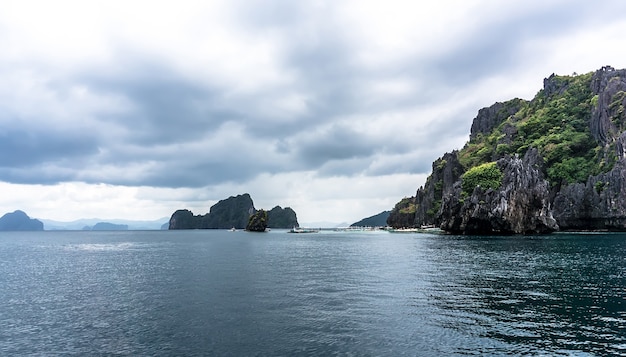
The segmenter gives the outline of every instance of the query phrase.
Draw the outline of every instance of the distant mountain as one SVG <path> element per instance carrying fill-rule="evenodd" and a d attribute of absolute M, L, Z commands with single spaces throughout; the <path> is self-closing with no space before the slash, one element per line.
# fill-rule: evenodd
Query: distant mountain
<path fill-rule="evenodd" d="M 164 217 L 156 220 L 137 220 L 115 219 L 103 219 L 99 218 L 81 219 L 67 222 L 44 219 L 40 219 L 44 224 L 45 230 L 82 230 L 86 227 L 92 228 L 97 224 L 101 222 L 106 222 L 118 225 L 126 225 L 129 230 L 160 230 L 163 224 L 169 224 L 169 217 Z"/>
<path fill-rule="evenodd" d="M 316 221 L 314 222 L 303 222 L 299 225 L 302 227 L 311 228 L 344 228 L 350 225 L 346 222 L 338 222 L 320 221 Z"/>
<path fill-rule="evenodd" d="M 116 224 L 108 222 L 100 222 L 91 227 L 88 226 L 83 229 L 88 228 L 85 230 L 100 231 L 113 231 L 124 230 L 128 230 L 128 225 L 124 224 Z"/>
<path fill-rule="evenodd" d="M 231 229 L 229 228 L 244 229 L 247 227 L 250 217 L 257 212 L 252 200 L 248 192 L 240 195 L 230 197 L 220 201 L 211 207 L 208 213 L 203 215 L 195 215 L 190 211 L 186 209 L 181 209 L 174 212 L 171 217 L 169 223 L 169 229 Z M 275 206 L 268 214 L 267 226 L 273 228 L 290 228 L 298 225 L 295 212 L 290 208 L 283 209 L 279 206 Z"/>
<path fill-rule="evenodd" d="M 7 213 L 0 218 L 0 231 L 43 231 L 44 226 L 42 222 L 36 219 L 32 219 L 24 212 L 20 210 L 17 210 L 11 213 Z"/>
<path fill-rule="evenodd" d="M 365 218 L 361 220 L 350 225 L 352 227 L 382 227 L 386 226 L 387 219 L 389 216 L 391 211 L 384 211 L 380 213 L 370 217 Z"/>

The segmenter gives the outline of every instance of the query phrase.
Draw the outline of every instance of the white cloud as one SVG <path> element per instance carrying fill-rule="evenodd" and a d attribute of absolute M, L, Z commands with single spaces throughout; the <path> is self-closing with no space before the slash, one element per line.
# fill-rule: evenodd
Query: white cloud
<path fill-rule="evenodd" d="M 552 72 L 561 74 L 584 73 L 606 65 L 625 67 L 626 49 L 621 45 L 626 22 L 621 15 L 626 9 L 622 1 L 595 1 L 502 2 L 492 0 L 420 2 L 397 0 L 383 1 L 201 1 L 183 0 L 175 2 L 121 1 L 11 1 L 0 13 L 0 167 L 0 210 L 22 209 L 39 218 L 70 219 L 93 215 L 108 218 L 122 216 L 146 219 L 168 216 L 177 208 L 189 208 L 196 213 L 205 213 L 212 204 L 228 196 L 249 192 L 258 207 L 292 206 L 302 221 L 354 221 L 392 207 L 400 198 L 414 194 L 429 172 L 432 160 L 451 150 L 460 148 L 468 137 L 472 119 L 480 108 L 515 97 L 531 99 Z"/>

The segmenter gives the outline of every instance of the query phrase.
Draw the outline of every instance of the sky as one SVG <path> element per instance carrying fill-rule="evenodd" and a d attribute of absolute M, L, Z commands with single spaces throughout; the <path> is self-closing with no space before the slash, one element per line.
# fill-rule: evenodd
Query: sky
<path fill-rule="evenodd" d="M 592 72 L 606 65 L 626 69 L 626 1 L 549 0 L 501 1 L 324 0 L 124 1 L 46 1 L 0 1 L 0 214 L 20 209 L 32 217 L 65 221 L 86 218 L 150 220 L 170 216 L 175 210 L 185 208 L 202 215 L 219 200 L 249 192 L 257 208 L 292 207 L 301 222 L 351 223 L 391 208 L 403 197 L 413 196 L 431 172 L 432 161 L 449 151 L 461 148 L 468 139 L 472 121 L 480 108 L 517 97 L 530 100 L 542 87 L 543 79 L 554 73 L 564 75 Z"/>

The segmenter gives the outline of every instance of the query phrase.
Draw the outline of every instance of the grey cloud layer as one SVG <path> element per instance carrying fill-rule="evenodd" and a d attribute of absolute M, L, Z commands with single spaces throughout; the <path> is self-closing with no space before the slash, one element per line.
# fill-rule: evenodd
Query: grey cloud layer
<path fill-rule="evenodd" d="M 48 82 L 50 92 L 60 92 L 75 86 L 86 87 L 93 96 L 121 98 L 122 108 L 96 109 L 88 113 L 89 118 L 60 118 L 51 113 L 49 118 L 12 117 L 11 103 L 3 103 L 5 113 L 0 119 L 0 181 L 47 184 L 62 181 L 104 182 L 113 184 L 170 187 L 197 187 L 226 182 L 244 182 L 261 173 L 316 170 L 319 175 L 382 175 L 401 172 L 425 173 L 429 171 L 431 158 L 444 152 L 442 136 L 465 137 L 474 112 L 434 120 L 415 134 L 421 142 L 411 141 L 402 121 L 423 120 L 406 115 L 387 125 L 398 128 L 398 136 L 368 128 L 370 118 L 378 120 L 389 113 L 430 105 L 444 106 L 452 93 L 461 93 L 477 81 L 523 67 L 526 63 L 520 49 L 530 37 L 561 36 L 582 26 L 596 23 L 597 17 L 588 18 L 581 10 L 589 11 L 587 3 L 577 3 L 569 10 L 563 7 L 547 7 L 537 13 L 525 7 L 520 16 L 506 12 L 501 19 L 490 17 L 458 42 L 444 43 L 429 56 L 406 57 L 374 69 L 363 66 L 353 57 L 358 48 L 368 44 L 351 42 L 351 31 L 331 16 L 329 21 L 323 19 L 325 9 L 314 9 L 289 1 L 250 5 L 238 25 L 253 37 L 257 32 L 259 41 L 273 41 L 280 45 L 276 60 L 290 79 L 287 83 L 275 83 L 252 93 L 233 89 L 248 80 L 245 76 L 238 79 L 239 83 L 229 83 L 206 76 L 190 77 L 166 61 L 138 51 L 125 51 L 122 44 L 115 53 L 112 68 L 89 63 L 60 81 Z M 371 94 L 367 88 L 372 82 L 404 79 L 414 88 L 400 94 Z M 293 113 L 275 106 L 283 100 L 295 100 Z M 82 120 L 92 123 L 91 129 L 72 123 Z M 606 17 L 617 16 L 613 10 Z"/>

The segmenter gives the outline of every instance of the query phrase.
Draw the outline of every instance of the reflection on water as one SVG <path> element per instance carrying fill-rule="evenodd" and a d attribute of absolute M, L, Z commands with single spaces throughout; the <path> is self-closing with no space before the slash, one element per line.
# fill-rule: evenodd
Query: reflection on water
<path fill-rule="evenodd" d="M 326 232 L 310 235 L 291 235 L 279 230 L 262 234 L 218 231 L 126 232 L 50 232 L 2 234 L 0 245 L 0 355 L 272 355 L 356 355 L 379 356 L 415 355 L 424 356 L 473 355 L 626 355 L 626 235 L 614 234 L 584 235 L 556 235 L 545 237 L 468 237 L 414 234 L 398 235 L 381 232 Z"/>
<path fill-rule="evenodd" d="M 452 328 L 480 331 L 480 335 L 510 343 L 522 354 L 540 350 L 567 354 L 566 351 L 584 351 L 601 355 L 626 353 L 626 261 L 624 236 L 612 235 L 591 238 L 585 235 L 560 235 L 530 238 L 475 238 L 449 237 L 435 243 L 435 248 L 446 250 L 446 255 L 434 254 L 437 274 L 433 302 L 441 311 L 441 324 Z"/>

